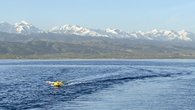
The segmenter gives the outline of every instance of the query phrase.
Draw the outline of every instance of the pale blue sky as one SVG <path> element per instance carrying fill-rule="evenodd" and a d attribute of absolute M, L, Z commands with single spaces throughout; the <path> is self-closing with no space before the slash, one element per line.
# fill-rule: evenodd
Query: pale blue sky
<path fill-rule="evenodd" d="M 56 25 L 69 24 L 77 24 L 86 27 L 98 29 L 104 29 L 108 27 L 117 28 L 127 31 L 136 31 L 141 30 L 145 31 L 150 30 L 155 28 L 160 29 L 168 29 L 179 30 L 183 29 L 195 32 L 195 0 L 0 0 L 0 21 L 6 21 L 12 23 L 19 22 L 17 21 L 25 20 L 30 22 L 36 26 L 44 29 L 48 29 Z"/>

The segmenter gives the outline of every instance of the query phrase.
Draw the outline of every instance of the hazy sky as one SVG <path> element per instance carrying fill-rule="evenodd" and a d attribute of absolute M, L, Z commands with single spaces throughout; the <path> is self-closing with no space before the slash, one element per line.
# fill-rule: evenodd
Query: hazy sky
<path fill-rule="evenodd" d="M 28 21 L 37 26 L 43 29 L 48 29 L 56 25 L 69 24 L 77 24 L 86 27 L 99 29 L 103 29 L 108 27 L 117 28 L 127 31 L 133 31 L 144 30 L 142 31 L 150 30 L 155 28 L 160 29 L 168 29 L 179 30 L 183 29 L 195 32 L 195 0 L 0 0 L 0 21 L 6 21 L 12 23 L 18 22 L 19 21 L 24 20 Z"/>

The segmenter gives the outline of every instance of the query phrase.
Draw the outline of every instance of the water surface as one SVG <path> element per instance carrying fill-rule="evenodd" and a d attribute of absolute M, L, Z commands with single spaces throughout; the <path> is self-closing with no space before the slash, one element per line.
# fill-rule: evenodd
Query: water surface
<path fill-rule="evenodd" d="M 66 60 L 62 61 L 58 60 L 0 60 L 0 109 L 5 110 L 19 110 L 23 109 L 36 110 L 43 110 L 47 109 L 54 110 L 62 109 L 67 110 L 144 110 L 194 110 L 195 96 L 195 60 Z M 46 81 L 55 81 L 57 80 L 61 80 L 68 83 L 66 85 L 60 88 L 55 88 L 47 84 Z"/>

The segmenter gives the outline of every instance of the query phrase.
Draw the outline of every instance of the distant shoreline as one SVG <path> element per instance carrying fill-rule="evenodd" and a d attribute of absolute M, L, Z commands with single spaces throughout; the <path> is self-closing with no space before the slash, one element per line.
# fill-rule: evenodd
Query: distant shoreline
<path fill-rule="evenodd" d="M 57 60 L 62 61 L 83 61 L 81 60 L 86 61 L 95 61 L 93 60 L 98 61 L 115 61 L 119 60 L 126 61 L 130 60 L 131 61 L 140 61 L 155 60 L 195 60 L 195 58 L 46 58 L 48 59 L 44 58 L 0 58 L 0 60 L 38 60 L 42 61 L 46 60 L 53 61 L 59 61 Z"/>

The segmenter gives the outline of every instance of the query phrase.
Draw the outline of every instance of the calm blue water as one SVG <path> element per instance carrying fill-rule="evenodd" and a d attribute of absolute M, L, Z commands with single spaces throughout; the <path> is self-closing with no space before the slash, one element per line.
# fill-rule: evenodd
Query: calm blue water
<path fill-rule="evenodd" d="M 0 110 L 21 110 L 25 109 L 32 110 L 195 110 L 195 60 L 74 60 L 70 61 L 66 60 L 62 61 L 58 60 L 0 60 Z M 68 83 L 60 88 L 55 88 L 47 84 L 46 81 L 56 81 L 57 79 Z"/>

